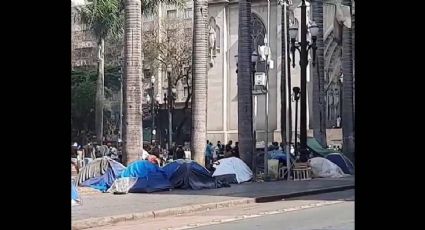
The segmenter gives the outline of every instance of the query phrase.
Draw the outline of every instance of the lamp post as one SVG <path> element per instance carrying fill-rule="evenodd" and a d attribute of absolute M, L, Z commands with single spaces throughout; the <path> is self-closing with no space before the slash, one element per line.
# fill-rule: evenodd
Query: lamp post
<path fill-rule="evenodd" d="M 155 133 L 155 102 L 154 98 L 155 88 L 155 77 L 153 76 L 151 76 L 151 95 L 149 98 L 148 102 L 152 103 L 151 104 L 151 120 L 152 118 L 151 125 L 151 144 L 153 144 L 154 137 Z"/>
<path fill-rule="evenodd" d="M 295 146 L 294 144 L 295 152 L 299 151 L 298 150 L 297 131 L 298 125 L 298 104 L 300 97 L 300 88 L 298 87 L 293 87 L 293 98 L 295 102 Z M 289 152 L 288 153 L 289 155 Z M 289 174 L 288 175 L 289 177 Z"/>
<path fill-rule="evenodd" d="M 169 153 L 172 147 L 172 106 L 172 87 L 171 74 L 172 70 L 171 66 L 167 66 L 167 77 L 168 83 L 167 92 L 167 96 L 166 100 L 168 103 L 168 147 L 167 145 Z"/>
<path fill-rule="evenodd" d="M 172 115 L 174 104 L 174 102 L 176 98 L 176 88 L 173 87 L 171 78 L 171 74 L 172 70 L 171 66 L 168 66 L 167 69 L 167 74 L 168 84 L 167 91 L 167 95 L 163 95 L 165 96 L 166 106 L 168 101 L 168 150 L 170 151 L 172 147 L 172 135 L 173 131 L 172 126 Z"/>
<path fill-rule="evenodd" d="M 269 78 L 270 60 L 269 58 L 271 53 L 267 37 L 264 40 L 265 45 L 259 47 L 259 52 L 262 57 L 265 57 L 265 63 L 266 67 L 265 74 L 265 85 L 264 87 L 265 89 L 263 93 L 265 96 L 265 136 L 264 157 L 264 173 L 266 177 L 268 173 L 268 125 L 269 127 L 268 120 L 269 120 L 268 115 L 269 112 L 268 107 L 268 103 L 269 99 L 268 90 Z"/>
<path fill-rule="evenodd" d="M 309 49 L 312 48 L 313 52 L 313 66 L 315 65 L 316 47 L 316 37 L 319 29 L 317 25 L 312 21 L 310 28 L 310 32 L 312 39 L 311 45 L 307 40 L 307 36 L 306 11 L 306 7 L 305 0 L 302 0 L 301 9 L 301 42 L 296 43 L 296 39 L 298 34 L 298 25 L 294 24 L 289 28 L 289 33 L 291 40 L 291 51 L 292 55 L 293 67 L 295 67 L 295 50 L 299 50 L 300 54 L 301 79 L 300 86 L 301 103 L 300 108 L 300 142 L 299 153 L 303 155 L 308 154 L 307 149 L 307 91 L 306 84 L 307 76 L 308 54 Z M 295 143 L 297 137 L 295 135 Z"/>

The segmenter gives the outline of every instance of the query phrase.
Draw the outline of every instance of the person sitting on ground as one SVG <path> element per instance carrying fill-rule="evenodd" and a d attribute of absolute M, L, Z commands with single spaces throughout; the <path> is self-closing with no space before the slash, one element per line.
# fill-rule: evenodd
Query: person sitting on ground
<path fill-rule="evenodd" d="M 108 156 L 115 160 L 117 160 L 119 158 L 118 155 L 118 151 L 113 145 L 112 147 L 112 143 L 108 142 L 107 144 L 108 148 Z"/>
<path fill-rule="evenodd" d="M 235 157 L 240 158 L 239 153 L 239 148 L 238 143 L 240 142 L 235 142 L 235 145 L 232 150 L 232 155 Z"/>
<path fill-rule="evenodd" d="M 232 155 L 232 143 L 233 143 L 231 139 L 225 147 L 225 156 L 224 156 L 225 158 L 233 156 Z"/>
<path fill-rule="evenodd" d="M 176 155 L 176 159 L 185 159 L 185 153 L 182 146 L 180 145 L 179 145 L 176 150 L 175 153 Z"/>

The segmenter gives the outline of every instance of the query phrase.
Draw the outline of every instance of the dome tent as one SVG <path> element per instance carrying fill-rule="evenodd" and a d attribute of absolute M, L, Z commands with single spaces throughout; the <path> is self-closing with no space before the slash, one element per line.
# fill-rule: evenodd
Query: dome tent
<path fill-rule="evenodd" d="M 186 160 L 180 159 L 164 166 L 163 169 L 167 175 L 168 178 L 175 188 L 190 189 L 198 190 L 201 189 L 206 189 L 217 188 L 215 181 L 211 174 L 207 169 L 196 162 L 191 160 Z"/>

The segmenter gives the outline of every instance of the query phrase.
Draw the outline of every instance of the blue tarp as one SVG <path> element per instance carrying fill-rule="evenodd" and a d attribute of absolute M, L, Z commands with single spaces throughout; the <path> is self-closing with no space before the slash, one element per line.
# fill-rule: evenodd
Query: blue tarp
<path fill-rule="evenodd" d="M 168 178 L 175 188 L 190 189 L 198 190 L 203 189 L 217 188 L 215 180 L 210 172 L 204 167 L 198 164 L 197 162 L 189 160 L 184 160 L 180 159 L 171 163 L 170 163 L 163 167 L 163 168 Z"/>
<path fill-rule="evenodd" d="M 172 186 L 166 175 L 165 171 L 158 166 L 146 160 L 140 160 L 132 163 L 121 173 L 121 177 L 138 177 L 136 184 L 128 191 L 133 193 L 142 192 L 151 192 L 163 190 L 167 190 L 172 188 Z"/>
<path fill-rule="evenodd" d="M 108 158 L 108 168 L 104 174 L 103 175 L 88 179 L 81 184 L 83 186 L 91 187 L 92 188 L 97 189 L 103 192 L 106 192 L 113 183 L 116 178 L 125 170 L 124 166 L 118 162 Z"/>
<path fill-rule="evenodd" d="M 280 163 L 286 163 L 286 153 L 284 151 L 280 150 L 275 150 L 271 151 L 268 151 L 268 159 L 275 159 L 279 160 Z"/>
<path fill-rule="evenodd" d="M 326 159 L 327 159 L 340 167 L 345 174 L 354 174 L 354 166 L 350 160 L 342 154 L 340 153 L 334 153 L 326 155 Z"/>
<path fill-rule="evenodd" d="M 78 191 L 76 186 L 71 182 L 71 200 L 78 201 L 80 199 Z"/>

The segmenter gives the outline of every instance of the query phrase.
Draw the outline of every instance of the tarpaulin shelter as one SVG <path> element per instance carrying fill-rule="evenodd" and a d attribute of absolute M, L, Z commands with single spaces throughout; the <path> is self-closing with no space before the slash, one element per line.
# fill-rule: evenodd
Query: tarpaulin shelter
<path fill-rule="evenodd" d="M 73 184 L 71 180 L 71 205 L 75 205 L 79 203 L 80 201 L 80 196 L 78 192 L 77 188 L 74 183 Z"/>
<path fill-rule="evenodd" d="M 80 171 L 78 175 L 78 179 L 77 183 L 82 186 L 92 187 L 101 191 L 104 192 L 112 185 L 115 179 L 119 177 L 120 174 L 124 171 L 125 167 L 120 163 L 108 157 L 103 157 L 93 161 L 87 165 Z"/>
<path fill-rule="evenodd" d="M 326 156 L 326 160 L 327 159 L 340 167 L 345 174 L 354 174 L 354 166 L 352 162 L 344 155 L 340 153 L 331 153 Z"/>
<path fill-rule="evenodd" d="M 150 162 L 146 160 L 140 160 L 133 162 L 121 173 L 121 177 L 137 177 L 137 182 L 131 187 L 129 191 L 130 193 L 147 192 L 152 192 L 171 189 L 173 187 L 168 179 L 166 174 L 164 170 L 157 165 Z"/>
<path fill-rule="evenodd" d="M 207 169 L 196 162 L 191 160 L 187 160 L 179 159 L 164 166 L 163 169 L 174 188 L 191 189 L 197 190 L 202 189 L 209 189 L 217 187 L 214 179 L 211 173 Z"/>
<path fill-rule="evenodd" d="M 314 177 L 331 178 L 339 178 L 343 177 L 348 176 L 348 175 L 344 173 L 340 167 L 332 162 L 325 158 L 319 157 L 314 157 L 309 160 L 309 164 L 313 173 Z"/>
<path fill-rule="evenodd" d="M 327 149 L 322 147 L 320 143 L 313 137 L 308 137 L 307 140 L 307 148 L 313 153 L 315 157 L 325 157 L 329 154 L 334 153 L 339 153 L 338 151 L 331 149 Z"/>

